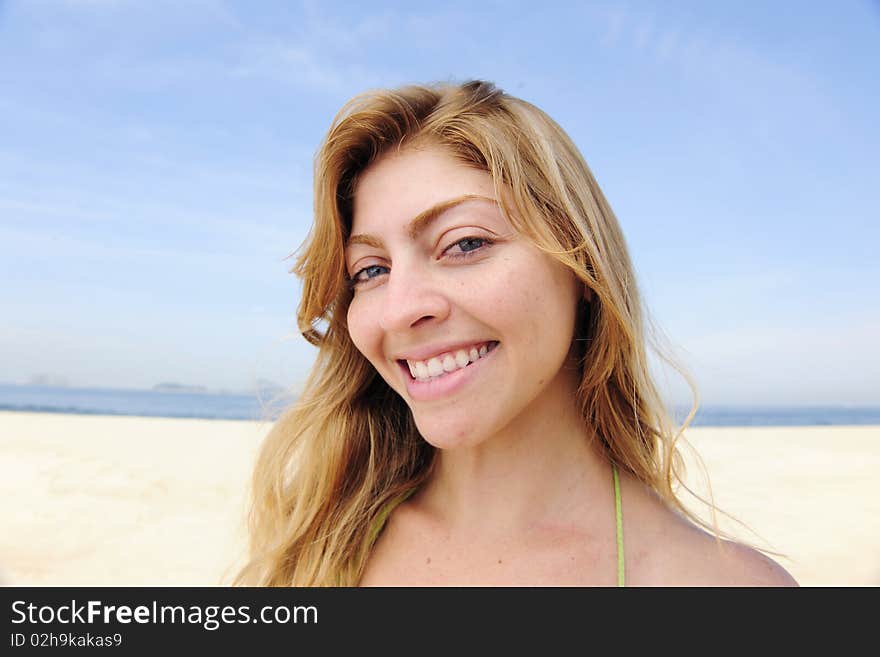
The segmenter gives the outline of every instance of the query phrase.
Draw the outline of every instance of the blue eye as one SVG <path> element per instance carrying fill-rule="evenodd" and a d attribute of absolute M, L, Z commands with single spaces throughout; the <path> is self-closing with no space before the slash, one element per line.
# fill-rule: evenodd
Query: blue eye
<path fill-rule="evenodd" d="M 372 265 L 359 270 L 349 281 L 350 284 L 355 285 L 361 282 L 366 282 L 367 280 L 371 280 L 376 277 L 368 275 L 366 279 L 359 279 L 360 275 L 365 272 L 376 269 L 385 269 L 385 267 L 378 265 Z"/>
<path fill-rule="evenodd" d="M 453 243 L 444 253 L 456 246 L 468 244 L 473 248 L 467 249 L 463 246 L 461 253 L 450 253 L 447 257 L 457 260 L 471 257 L 474 254 L 492 245 L 494 243 L 489 239 L 477 237 L 466 237 Z M 380 265 L 370 265 L 361 269 L 346 281 L 346 285 L 351 289 L 358 287 L 362 284 L 378 278 L 378 272 L 374 277 L 367 274 L 366 278 L 361 278 L 361 274 L 375 270 L 388 269 Z M 473 243 L 478 243 L 475 247 Z"/>
<path fill-rule="evenodd" d="M 487 240 L 480 238 L 465 238 L 456 242 L 451 246 L 456 246 L 464 243 L 483 242 L 487 242 Z M 450 256 L 454 258 L 463 257 L 463 254 L 468 254 L 479 249 L 481 247 L 478 245 L 477 247 L 470 250 L 464 250 L 463 253 L 458 254 L 454 254 Z"/>

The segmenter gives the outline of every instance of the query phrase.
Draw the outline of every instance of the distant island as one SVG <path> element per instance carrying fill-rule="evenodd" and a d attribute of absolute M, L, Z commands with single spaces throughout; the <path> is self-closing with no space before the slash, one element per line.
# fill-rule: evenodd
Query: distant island
<path fill-rule="evenodd" d="M 25 385 L 45 387 L 69 387 L 69 382 L 67 377 L 57 375 L 41 373 L 31 376 Z"/>
<path fill-rule="evenodd" d="M 152 391 L 169 392 L 200 393 L 208 392 L 208 390 L 205 386 L 193 385 L 189 385 L 173 382 L 163 382 L 153 386 Z"/>
<path fill-rule="evenodd" d="M 157 384 L 152 387 L 152 391 L 170 393 L 190 393 L 231 395 L 245 395 L 250 396 L 255 394 L 260 397 L 264 398 L 275 397 L 285 393 L 286 389 L 274 382 L 264 379 L 258 379 L 250 388 L 243 390 L 214 389 L 201 385 L 192 385 L 175 382 L 164 382 Z"/>

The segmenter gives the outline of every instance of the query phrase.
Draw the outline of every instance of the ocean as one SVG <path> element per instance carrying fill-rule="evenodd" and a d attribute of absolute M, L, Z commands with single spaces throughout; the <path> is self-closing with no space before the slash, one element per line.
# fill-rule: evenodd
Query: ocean
<path fill-rule="evenodd" d="M 0 410 L 95 415 L 107 415 L 244 420 L 274 420 L 279 414 L 284 402 L 274 400 L 274 394 L 265 394 L 262 398 L 255 394 L 237 394 L 233 393 L 87 388 L 16 385 L 0 384 Z"/>
<path fill-rule="evenodd" d="M 0 384 L 0 410 L 77 414 L 244 420 L 274 420 L 293 399 L 270 392 L 249 394 L 206 392 L 83 388 Z M 708 406 L 699 409 L 692 426 L 749 426 L 880 425 L 880 407 L 791 407 Z M 683 419 L 689 409 L 675 409 L 676 419 Z"/>

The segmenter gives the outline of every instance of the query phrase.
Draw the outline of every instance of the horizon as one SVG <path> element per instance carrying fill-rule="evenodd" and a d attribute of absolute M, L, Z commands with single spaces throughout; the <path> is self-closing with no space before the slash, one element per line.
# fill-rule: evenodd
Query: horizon
<path fill-rule="evenodd" d="M 299 335 L 295 315 L 302 284 L 287 271 L 311 224 L 311 160 L 334 115 L 346 100 L 367 88 L 480 77 L 540 107 L 559 123 L 582 152 L 623 228 L 646 307 L 677 359 L 695 379 L 702 406 L 880 407 L 880 304 L 870 302 L 880 286 L 877 161 L 880 145 L 880 86 L 875 71 L 880 51 L 880 3 L 774 3 L 770 6 L 602 1 L 583 6 L 537 7 L 528 3 L 452 3 L 439 7 L 380 2 L 364 5 L 272 2 L 255 7 L 240 1 L 63 0 L 0 3 L 0 115 L 6 128 L 0 151 L 0 274 L 4 283 L 0 329 L 0 377 L 14 381 L 66 379 L 72 387 L 142 390 L 167 381 L 224 390 L 245 390 L 261 379 L 292 390 L 303 383 L 318 351 Z M 687 386 L 655 358 L 650 362 L 663 395 L 687 405 Z"/>
<path fill-rule="evenodd" d="M 170 381 L 158 383 L 150 387 L 139 388 L 112 386 L 85 386 L 69 384 L 14 382 L 0 381 L 0 387 L 25 388 L 43 388 L 51 390 L 126 392 L 138 393 L 151 392 L 174 394 L 196 393 L 221 396 L 252 396 L 270 390 L 283 394 L 283 398 L 289 399 L 288 394 L 296 390 L 296 386 L 284 386 L 267 380 L 264 387 L 255 386 L 236 389 L 214 388 L 197 385 L 184 384 Z M 831 403 L 821 404 L 795 404 L 725 403 L 700 403 L 698 408 L 715 411 L 727 409 L 734 410 L 774 411 L 793 410 L 857 410 L 880 411 L 880 404 Z M 666 402 L 666 409 L 678 412 L 692 409 L 691 402 L 674 402 Z M 2 408 L 3 399 L 0 399 L 0 410 L 12 410 Z"/>

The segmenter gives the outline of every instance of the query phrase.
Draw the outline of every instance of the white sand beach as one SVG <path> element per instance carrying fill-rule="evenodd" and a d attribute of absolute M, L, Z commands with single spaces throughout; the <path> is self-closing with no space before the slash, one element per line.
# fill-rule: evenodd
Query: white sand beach
<path fill-rule="evenodd" d="M 244 519 L 248 481 L 258 446 L 269 428 L 269 423 L 0 412 L 0 582 L 9 585 L 213 585 L 229 583 L 245 548 Z M 720 525 L 756 545 L 785 554 L 776 558 L 803 585 L 880 586 L 880 497 L 877 474 L 880 469 L 880 426 L 849 427 L 695 428 L 687 436 L 706 462 L 717 505 L 752 527 L 761 539 L 726 521 Z M 688 482 L 703 489 L 696 474 Z"/>

